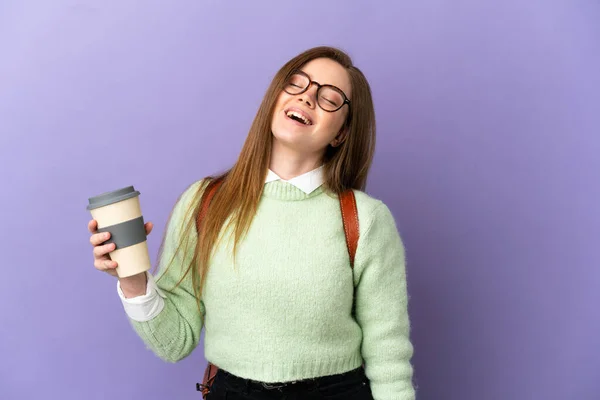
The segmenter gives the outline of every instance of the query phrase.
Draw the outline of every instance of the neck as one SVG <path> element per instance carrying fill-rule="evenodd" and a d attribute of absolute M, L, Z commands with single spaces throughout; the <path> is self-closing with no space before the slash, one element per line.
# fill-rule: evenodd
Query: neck
<path fill-rule="evenodd" d="M 312 154 L 300 153 L 295 150 L 285 146 L 280 143 L 274 138 L 273 143 L 269 168 L 285 181 L 301 175 L 317 168 L 322 165 L 323 154 Z"/>

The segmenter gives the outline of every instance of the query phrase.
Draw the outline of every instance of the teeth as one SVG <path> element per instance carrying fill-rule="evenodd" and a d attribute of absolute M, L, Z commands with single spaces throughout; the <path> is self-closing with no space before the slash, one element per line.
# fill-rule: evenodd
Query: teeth
<path fill-rule="evenodd" d="M 309 120 L 299 113 L 294 111 L 289 111 L 287 114 L 288 117 L 296 116 L 298 118 L 302 120 L 305 125 L 310 125 L 310 124 Z"/>

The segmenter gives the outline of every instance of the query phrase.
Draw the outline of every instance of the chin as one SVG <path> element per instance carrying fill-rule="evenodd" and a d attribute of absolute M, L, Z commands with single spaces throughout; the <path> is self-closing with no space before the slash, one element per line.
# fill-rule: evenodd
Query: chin
<path fill-rule="evenodd" d="M 305 139 L 305 134 L 304 136 L 299 133 L 288 129 L 273 129 L 272 132 L 274 139 L 277 143 L 286 147 L 292 149 L 304 152 L 310 148 L 310 146 Z"/>
<path fill-rule="evenodd" d="M 296 133 L 288 130 L 277 129 L 272 131 L 272 132 L 274 139 L 282 143 L 289 144 L 293 144 L 299 142 L 298 137 L 300 136 Z"/>

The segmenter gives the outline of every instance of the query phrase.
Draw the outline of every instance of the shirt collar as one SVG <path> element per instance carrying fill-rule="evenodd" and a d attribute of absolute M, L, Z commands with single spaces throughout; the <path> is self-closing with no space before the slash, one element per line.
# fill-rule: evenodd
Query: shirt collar
<path fill-rule="evenodd" d="M 285 180 L 280 177 L 274 172 L 270 168 L 266 178 L 265 184 L 274 181 L 279 180 L 290 183 L 298 188 L 307 194 L 309 194 L 315 190 L 323 184 L 324 180 L 323 169 L 323 165 L 313 170 L 293 178 L 289 180 Z"/>

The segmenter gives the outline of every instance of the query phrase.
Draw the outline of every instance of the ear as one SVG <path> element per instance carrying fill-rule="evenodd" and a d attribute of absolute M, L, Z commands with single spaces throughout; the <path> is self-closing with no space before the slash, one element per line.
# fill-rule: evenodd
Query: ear
<path fill-rule="evenodd" d="M 346 140 L 348 132 L 348 129 L 345 125 L 340 131 L 336 137 L 329 144 L 333 147 L 337 147 L 339 146 Z"/>

